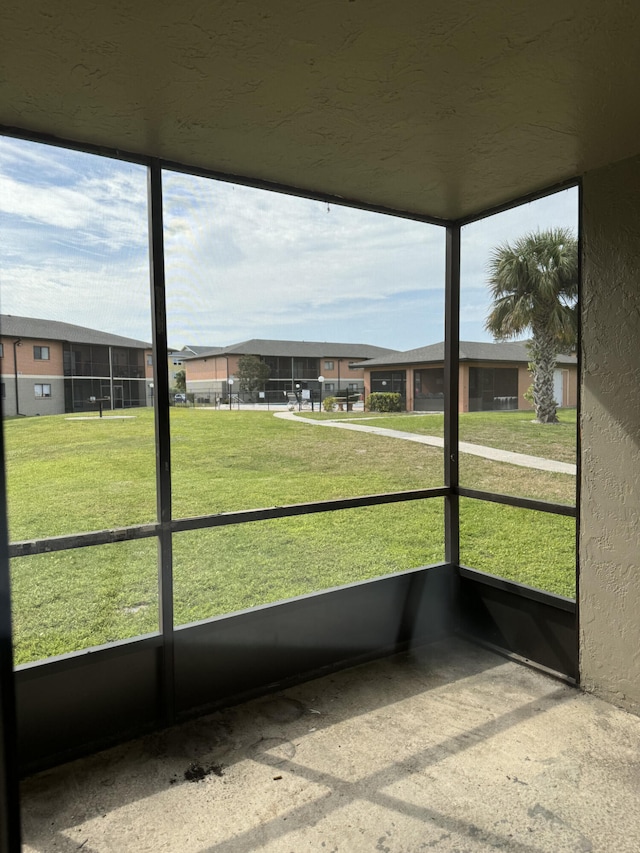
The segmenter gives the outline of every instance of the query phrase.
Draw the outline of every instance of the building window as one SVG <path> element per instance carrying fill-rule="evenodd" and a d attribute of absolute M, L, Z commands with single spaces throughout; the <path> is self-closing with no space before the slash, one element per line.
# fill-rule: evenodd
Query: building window
<path fill-rule="evenodd" d="M 2 358 L 4 354 L 4 346 L 1 342 L 0 344 L 0 358 Z"/>
<path fill-rule="evenodd" d="M 324 363 L 324 369 L 327 370 L 333 370 L 334 368 L 334 361 L 330 360 L 325 360 Z"/>
<path fill-rule="evenodd" d="M 293 378 L 299 380 L 316 379 L 319 373 L 319 359 L 308 357 L 294 357 L 292 366 L 293 372 Z"/>
<path fill-rule="evenodd" d="M 50 350 L 48 346 L 34 346 L 33 348 L 35 360 L 49 360 L 50 356 Z"/>
<path fill-rule="evenodd" d="M 3 383 L 0 383 L 0 397 L 3 399 L 7 398 L 6 397 L 6 389 L 4 381 Z"/>
<path fill-rule="evenodd" d="M 39 383 L 34 385 L 35 398 L 51 398 L 51 384 L 46 384 Z"/>
<path fill-rule="evenodd" d="M 146 360 L 147 367 L 148 366 L 153 366 L 153 359 L 152 355 L 147 355 Z"/>
<path fill-rule="evenodd" d="M 324 383 L 324 390 L 328 392 L 331 391 L 331 392 L 335 390 L 335 383 L 330 383 L 326 382 L 328 383 Z"/>
<path fill-rule="evenodd" d="M 492 411 L 518 408 L 518 368 L 483 368 L 469 367 L 469 411 Z"/>
<path fill-rule="evenodd" d="M 406 371 L 371 371 L 371 392 L 394 393 L 400 393 L 403 399 L 406 394 Z"/>
<path fill-rule="evenodd" d="M 174 360 L 173 363 L 174 366 L 182 366 L 183 362 L 180 360 Z"/>

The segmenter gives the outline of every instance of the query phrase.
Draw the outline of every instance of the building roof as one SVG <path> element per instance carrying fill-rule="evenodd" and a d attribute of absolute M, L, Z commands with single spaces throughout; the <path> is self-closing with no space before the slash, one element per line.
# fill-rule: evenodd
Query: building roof
<path fill-rule="evenodd" d="M 459 358 L 461 362 L 484 362 L 488 361 L 509 362 L 528 362 L 532 360 L 525 342 L 503 342 L 497 343 L 460 341 Z M 385 357 L 376 358 L 366 362 L 366 368 L 371 367 L 444 362 L 444 341 L 434 344 L 402 352 L 397 352 Z M 577 357 L 567 355 L 559 355 L 556 360 L 559 364 L 577 364 Z"/>
<path fill-rule="evenodd" d="M 205 353 L 208 355 L 223 351 L 223 347 L 192 345 L 185 345 L 180 352 L 184 357 L 188 357 L 191 355 L 201 355 Z"/>
<path fill-rule="evenodd" d="M 197 352 L 197 354 L 184 356 L 185 360 L 217 355 L 241 355 L 330 358 L 366 359 L 388 356 L 396 352 L 394 350 L 368 344 L 325 342 L 316 342 L 281 340 L 251 339 L 225 347 L 219 347 Z M 193 350 L 200 350 L 203 348 L 188 347 Z"/>
<path fill-rule="evenodd" d="M 150 343 L 80 326 L 58 321 L 3 314 L 0 318 L 0 335 L 15 338 L 28 338 L 76 343 L 150 349 Z"/>

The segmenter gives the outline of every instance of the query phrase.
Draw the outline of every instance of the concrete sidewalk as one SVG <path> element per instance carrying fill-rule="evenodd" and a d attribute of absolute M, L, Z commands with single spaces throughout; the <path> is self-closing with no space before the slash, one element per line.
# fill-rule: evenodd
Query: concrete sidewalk
<path fill-rule="evenodd" d="M 459 443 L 460 452 L 488 459 L 494 461 L 550 472 L 576 475 L 576 465 L 535 456 L 464 442 Z M 312 425 L 330 427 L 368 433 L 393 438 L 405 440 L 436 447 L 444 448 L 444 439 L 436 436 L 427 436 L 419 434 L 352 423 L 342 421 L 318 420 L 298 417 L 295 413 L 285 412 L 275 412 L 275 417 Z"/>

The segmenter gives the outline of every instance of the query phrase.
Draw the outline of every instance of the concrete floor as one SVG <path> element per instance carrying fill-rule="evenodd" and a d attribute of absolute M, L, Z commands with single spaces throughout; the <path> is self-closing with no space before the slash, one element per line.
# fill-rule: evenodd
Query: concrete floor
<path fill-rule="evenodd" d="M 23 785 L 24 851 L 82 851 L 86 853 L 145 851 L 244 853 L 248 851 L 342 853 L 411 853 L 430 850 L 469 853 L 482 851 L 639 853 L 640 847 L 640 719 L 540 674 L 458 640 L 449 640 L 301 685 L 33 777 Z"/>

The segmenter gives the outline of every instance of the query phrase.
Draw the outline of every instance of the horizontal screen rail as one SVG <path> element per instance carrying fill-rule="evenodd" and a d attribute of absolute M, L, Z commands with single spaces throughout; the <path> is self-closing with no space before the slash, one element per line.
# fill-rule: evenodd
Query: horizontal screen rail
<path fill-rule="evenodd" d="M 259 521 L 371 506 L 443 497 L 451 492 L 447 487 L 434 488 L 368 495 L 355 497 L 222 513 L 171 520 L 164 525 L 159 522 L 38 539 L 14 542 L 9 545 L 9 557 L 15 558 L 99 545 L 104 545 L 155 537 L 165 528 L 172 532 L 180 532 Z"/>
<path fill-rule="evenodd" d="M 534 510 L 564 516 L 576 518 L 577 514 L 576 506 L 557 504 L 541 500 L 507 495 L 459 487 L 455 490 L 459 496 L 463 497 L 491 502 L 526 509 Z"/>
<path fill-rule="evenodd" d="M 125 527 L 65 535 L 48 538 L 20 541 L 9 544 L 9 558 L 29 556 L 98 545 L 105 545 L 148 538 L 158 535 L 161 525 L 157 523 L 150 523 Z"/>
<path fill-rule="evenodd" d="M 357 497 L 300 504 L 277 506 L 262 509 L 223 513 L 216 515 L 205 516 L 175 520 L 171 522 L 171 531 L 176 532 L 257 521 L 291 517 L 314 513 L 328 512 L 347 509 L 434 498 L 446 496 L 450 491 L 447 487 L 378 494 Z"/>
<path fill-rule="evenodd" d="M 171 532 L 181 532 L 318 513 L 441 497 L 445 497 L 453 491 L 444 487 L 368 495 L 346 498 L 229 512 L 171 520 L 166 525 Z M 163 524 L 151 523 L 37 539 L 14 542 L 9 545 L 9 557 L 15 558 L 99 545 L 105 545 L 154 537 L 161 532 Z M 455 492 L 463 497 L 575 518 L 577 514 L 576 507 L 532 499 L 487 492 L 459 487 Z"/>

